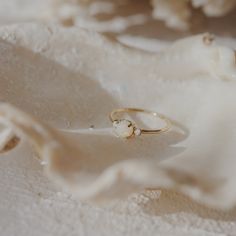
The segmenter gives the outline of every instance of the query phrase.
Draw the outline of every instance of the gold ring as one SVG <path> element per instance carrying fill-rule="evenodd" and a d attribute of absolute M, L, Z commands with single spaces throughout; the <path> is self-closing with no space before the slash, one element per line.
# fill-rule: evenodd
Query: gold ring
<path fill-rule="evenodd" d="M 118 137 L 127 139 L 132 137 L 139 136 L 142 134 L 159 134 L 167 131 L 170 130 L 171 126 L 171 122 L 169 119 L 162 115 L 156 112 L 151 111 L 137 108 L 119 108 L 121 109 L 116 109 L 111 112 L 109 117 L 113 125 L 114 132 Z M 156 117 L 160 119 L 165 123 L 164 127 L 157 129 L 144 129 L 137 127 L 136 123 L 127 119 L 122 118 L 118 118 L 118 116 L 123 113 L 143 113 Z"/>

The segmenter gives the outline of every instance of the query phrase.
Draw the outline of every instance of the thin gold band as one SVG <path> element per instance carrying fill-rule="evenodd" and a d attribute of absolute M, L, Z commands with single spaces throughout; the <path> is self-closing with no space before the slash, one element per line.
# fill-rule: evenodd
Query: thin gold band
<path fill-rule="evenodd" d="M 155 117 L 157 117 L 165 122 L 165 126 L 163 128 L 159 129 L 143 129 L 139 128 L 140 132 L 140 134 L 157 134 L 162 133 L 168 131 L 171 127 L 171 121 L 163 115 L 156 112 L 151 111 L 137 108 L 120 108 L 112 111 L 109 116 L 112 123 L 116 121 L 117 121 L 117 117 L 116 117 L 118 113 L 145 113 L 151 115 Z"/>

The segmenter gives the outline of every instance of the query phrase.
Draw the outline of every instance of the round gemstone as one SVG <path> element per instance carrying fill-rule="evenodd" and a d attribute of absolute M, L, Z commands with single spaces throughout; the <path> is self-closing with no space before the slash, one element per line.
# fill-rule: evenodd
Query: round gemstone
<path fill-rule="evenodd" d="M 120 120 L 118 120 L 113 122 L 114 131 L 117 136 L 123 138 L 127 138 L 132 136 L 134 132 L 134 128 L 132 122 L 128 120 L 124 119 Z"/>

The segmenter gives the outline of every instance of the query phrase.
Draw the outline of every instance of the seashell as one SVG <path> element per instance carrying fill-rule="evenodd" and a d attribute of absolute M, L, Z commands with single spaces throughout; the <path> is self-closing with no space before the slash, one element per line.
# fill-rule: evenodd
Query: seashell
<path fill-rule="evenodd" d="M 236 110 L 234 104 L 236 71 L 234 50 L 226 46 L 219 45 L 210 35 L 205 34 L 178 40 L 159 53 L 150 53 L 125 47 L 109 40 L 96 33 L 77 28 L 66 29 L 54 25 L 25 24 L 5 27 L 0 30 L 0 53 L 6 55 L 0 58 L 0 85 L 1 89 L 0 122 L 4 127 L 13 131 L 15 135 L 21 139 L 22 143 L 28 142 L 34 146 L 43 163 L 47 163 L 43 167 L 49 177 L 60 186 L 84 200 L 104 201 L 125 197 L 132 193 L 141 191 L 146 188 L 167 188 L 175 189 L 209 206 L 225 209 L 236 205 L 235 166 L 235 155 L 236 127 L 235 122 Z M 111 125 L 107 116 L 113 108 L 130 106 L 141 107 L 161 112 L 173 120 L 174 128 L 169 132 L 161 135 L 145 137 L 125 141 L 115 137 L 110 130 Z M 28 146 L 29 153 L 32 146 Z"/>

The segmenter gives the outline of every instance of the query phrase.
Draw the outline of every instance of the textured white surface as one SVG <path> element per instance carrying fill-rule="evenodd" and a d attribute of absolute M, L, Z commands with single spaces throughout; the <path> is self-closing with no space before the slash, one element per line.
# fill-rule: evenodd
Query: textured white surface
<path fill-rule="evenodd" d="M 236 210 L 229 213 L 222 213 L 205 208 L 194 203 L 182 196 L 175 193 L 168 192 L 164 192 L 158 201 L 158 195 L 148 193 L 134 197 L 128 200 L 105 207 L 101 208 L 82 203 L 66 194 L 56 190 L 43 175 L 42 170 L 37 160 L 33 159 L 31 154 L 28 151 L 28 147 L 21 146 L 22 155 L 20 156 L 15 152 L 1 158 L 0 163 L 1 180 L 0 183 L 1 192 L 0 197 L 0 225 L 1 235 L 18 236 L 39 236 L 43 235 L 47 236 L 56 235 L 60 236 L 69 235 L 99 235 L 110 236 L 111 234 L 116 236 L 129 235 L 141 236 L 142 235 L 152 236 L 157 235 L 176 235 L 183 236 L 196 235 L 200 236 L 205 235 L 235 235 L 236 229 Z"/>
<path fill-rule="evenodd" d="M 230 48 L 210 41 L 209 35 L 201 35 L 180 40 L 158 54 L 152 54 L 130 49 L 109 41 L 98 34 L 89 32 L 78 28 L 64 29 L 57 26 L 28 24 L 20 27 L 16 26 L 2 28 L 1 37 L 11 44 L 2 43 L 1 51 L 6 53 L 1 60 L 1 86 L 8 88 L 1 93 L 2 100 L 9 102 L 40 119 L 60 128 L 85 128 L 93 125 L 97 128 L 110 126 L 107 116 L 112 109 L 119 107 L 142 107 L 163 113 L 178 123 L 170 132 L 157 136 L 142 137 L 129 143 L 122 142 L 109 134 L 97 137 L 96 135 L 56 135 L 39 124 L 34 122 L 22 113 L 1 106 L 1 116 L 29 137 L 39 147 L 42 159 L 49 163 L 46 167 L 47 172 L 54 181 L 71 190 L 82 198 L 101 199 L 119 197 L 147 187 L 156 187 L 175 188 L 208 205 L 220 208 L 227 208 L 235 205 L 234 160 L 235 124 L 234 119 L 236 110 L 230 104 L 235 99 L 234 84 L 236 75 L 234 51 Z M 210 173 L 208 167 L 213 166 Z M 223 140 L 227 140 L 226 146 Z"/>
<path fill-rule="evenodd" d="M 1 186 L 0 203 L 1 214 L 0 221 L 0 228 L 3 235 L 50 235 L 54 234 L 61 235 L 177 235 L 235 235 L 236 229 L 236 214 L 235 210 L 225 213 L 208 209 L 193 202 L 187 198 L 172 192 L 164 191 L 159 199 L 159 193 L 149 192 L 132 197 L 127 200 L 121 201 L 102 208 L 82 203 L 65 193 L 63 193 L 51 185 L 43 174 L 42 169 L 37 160 L 33 158 L 33 154 L 29 152 L 29 147 L 22 143 L 19 149 L 4 155 L 0 160 L 0 182 Z M 76 68 L 78 61 L 68 61 L 73 50 L 68 51 L 68 45 L 64 44 L 51 45 L 50 37 L 61 38 L 55 35 L 57 30 L 50 27 L 30 25 L 20 26 L 22 27 L 4 28 L 1 32 L 3 38 L 14 44 L 19 44 L 32 45 L 32 52 L 25 52 L 24 59 L 30 54 L 31 60 L 39 60 L 34 52 L 43 53 L 48 57 L 56 54 L 59 63 L 70 69 Z M 57 112 L 47 109 L 47 112 L 43 113 L 38 112 L 44 110 L 43 106 L 33 113 L 44 120 L 50 113 L 50 123 L 60 125 L 64 125 L 65 121 L 63 117 L 58 117 L 54 114 L 58 114 L 60 106 L 57 107 Z M 26 104 L 23 97 L 19 97 L 20 99 L 13 101 L 19 105 Z M 30 38 L 25 32 L 39 31 L 39 29 L 43 31 L 39 35 L 30 33 Z M 29 107 L 32 101 L 28 101 L 27 105 L 28 111 L 34 111 L 34 107 Z M 49 67 L 48 71 L 41 71 L 41 73 L 55 73 Z M 85 120 L 80 122 L 85 126 L 89 124 Z M 49 61 L 40 60 L 43 66 Z M 14 51 L 16 54 L 23 51 L 19 50 Z M 103 121 L 103 117 L 100 117 L 99 123 Z M 8 74 L 9 79 L 13 78 L 11 74 Z M 72 125 L 76 125 L 76 121 L 72 121 Z M 42 41 L 38 36 L 43 35 Z"/>

